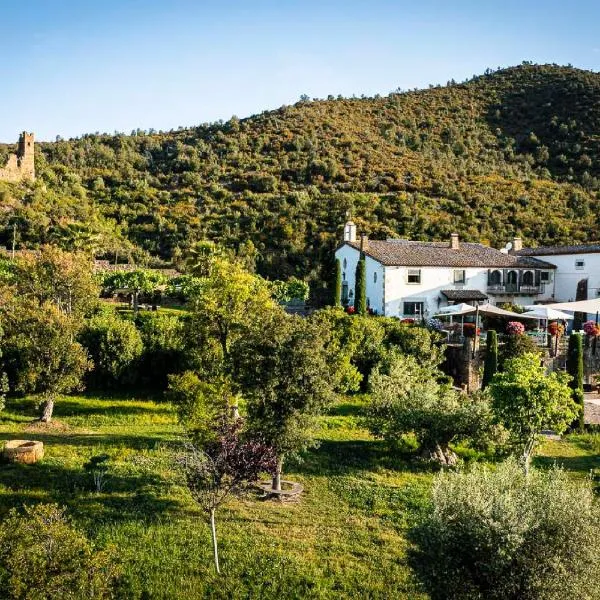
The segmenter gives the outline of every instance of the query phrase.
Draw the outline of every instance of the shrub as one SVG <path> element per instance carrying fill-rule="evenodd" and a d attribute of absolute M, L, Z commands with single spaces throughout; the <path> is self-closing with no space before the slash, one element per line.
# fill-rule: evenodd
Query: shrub
<path fill-rule="evenodd" d="M 572 397 L 577 406 L 577 417 L 572 426 L 572 427 L 583 431 L 585 425 L 584 418 L 584 393 L 583 389 L 584 369 L 583 346 L 582 336 L 576 333 L 572 333 L 569 340 L 566 369 L 569 374 L 572 378 L 570 384 L 572 391 Z"/>
<path fill-rule="evenodd" d="M 507 323 L 506 330 L 507 334 L 512 335 L 523 335 L 525 331 L 525 326 L 520 322 L 515 321 L 511 321 Z"/>
<path fill-rule="evenodd" d="M 465 337 L 475 337 L 476 333 L 479 336 L 481 332 L 480 328 L 476 328 L 476 325 L 473 323 L 464 323 L 463 329 L 463 333 Z"/>
<path fill-rule="evenodd" d="M 484 367 L 484 371 L 482 381 L 482 388 L 485 388 L 491 381 L 498 368 L 498 350 L 497 333 L 493 330 L 489 330 L 487 336 L 487 343 Z"/>
<path fill-rule="evenodd" d="M 583 323 L 583 330 L 587 335 L 591 337 L 600 336 L 600 326 L 595 323 L 595 321 L 590 320 Z"/>
<path fill-rule="evenodd" d="M 503 369 L 506 362 L 511 359 L 516 358 L 525 354 L 541 354 L 540 350 L 533 339 L 525 335 L 510 335 L 505 338 L 505 342 L 500 349 L 500 368 Z"/>
<path fill-rule="evenodd" d="M 80 340 L 82 344 L 88 351 L 94 363 L 94 367 L 89 377 L 91 385 L 97 387 L 113 387 L 119 384 L 133 383 L 137 370 L 131 368 L 142 354 L 143 346 L 141 336 L 132 322 L 121 318 L 111 310 L 106 310 L 92 317 L 80 335 Z"/>
<path fill-rule="evenodd" d="M 73 527 L 64 510 L 55 505 L 25 506 L 22 516 L 14 508 L 0 526 L 0 597 L 5 598 L 39 600 L 58 600 L 81 598 L 98 599 L 112 597 L 111 590 L 116 578 L 116 571 L 109 552 L 95 551 L 86 536 Z"/>
<path fill-rule="evenodd" d="M 428 515 L 410 532 L 414 546 L 409 559 L 432 600 L 452 598 L 459 600 L 481 599 L 494 600 L 562 600 L 568 598 L 600 598 L 600 519 L 589 482 L 585 484 L 573 481 L 567 474 L 556 468 L 546 472 L 532 471 L 527 480 L 516 461 L 510 460 L 495 469 L 477 466 L 469 473 L 441 473 L 434 480 L 432 507 Z"/>
<path fill-rule="evenodd" d="M 561 336 L 564 334 L 564 330 L 565 330 L 563 325 L 557 322 L 551 322 L 548 326 L 547 330 L 550 335 L 553 336 Z"/>
<path fill-rule="evenodd" d="M 139 379 L 146 385 L 163 391 L 167 385 L 167 375 L 180 371 L 184 362 L 184 318 L 175 315 L 153 312 L 139 313 L 134 321 L 140 334 L 143 345 L 143 352 L 139 362 Z"/>

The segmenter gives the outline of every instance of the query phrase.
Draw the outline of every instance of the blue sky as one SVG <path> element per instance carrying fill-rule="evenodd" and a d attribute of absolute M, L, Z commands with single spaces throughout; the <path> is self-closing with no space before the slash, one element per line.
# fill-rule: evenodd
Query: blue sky
<path fill-rule="evenodd" d="M 564 64 L 600 71 L 600 1 L 467 0 L 355 1 L 349 0 L 208 1 L 196 0 L 30 0 L 26 2 L 0 1 L 0 32 L 3 54 L 0 64 L 0 142 L 14 142 L 22 129 L 34 130 L 38 139 L 75 136 L 88 132 L 130 131 L 136 128 L 168 129 L 237 116 L 242 117 L 297 101 L 301 94 L 312 96 L 385 94 L 399 87 L 406 89 L 470 77 L 492 67 L 514 65 L 526 60 Z"/>

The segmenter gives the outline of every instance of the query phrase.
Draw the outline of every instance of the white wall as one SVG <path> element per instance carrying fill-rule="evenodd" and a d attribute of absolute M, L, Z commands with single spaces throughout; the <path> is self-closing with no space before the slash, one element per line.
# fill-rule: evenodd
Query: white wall
<path fill-rule="evenodd" d="M 495 304 L 510 302 L 522 305 L 532 304 L 536 301 L 551 298 L 554 288 L 554 281 L 545 285 L 545 293 L 533 296 L 498 294 L 487 292 L 488 268 L 476 267 L 464 268 L 466 280 L 464 284 L 454 284 L 454 267 L 421 267 L 421 284 L 409 284 L 407 280 L 409 267 L 384 266 L 367 255 L 366 262 L 367 296 L 370 306 L 380 315 L 404 317 L 403 302 L 423 302 L 426 318 L 436 314 L 440 308 L 448 305 L 446 298 L 441 294 L 441 290 L 454 289 L 480 290 L 488 295 L 490 303 Z M 344 245 L 336 251 L 336 258 L 340 260 L 342 268 L 342 278 L 348 283 L 348 288 L 352 293 L 349 303 L 354 304 L 355 275 L 356 267 L 360 254 L 358 250 L 348 245 Z M 378 281 L 373 280 L 376 272 Z M 347 264 L 344 269 L 344 258 Z"/>
<path fill-rule="evenodd" d="M 407 282 L 408 272 L 413 267 L 385 267 L 385 315 L 403 317 L 403 302 L 424 302 L 425 317 L 428 317 L 438 312 L 441 307 L 449 305 L 445 298 L 441 293 L 441 290 L 454 289 L 462 289 L 479 290 L 485 293 L 487 286 L 488 268 L 465 268 L 465 284 L 454 284 L 454 268 L 440 267 L 421 267 L 421 284 L 412 284 Z"/>
<path fill-rule="evenodd" d="M 556 265 L 557 269 L 555 274 L 554 295 L 555 302 L 575 301 L 576 297 L 577 283 L 583 279 L 588 279 L 588 299 L 593 299 L 598 297 L 598 292 L 600 289 L 600 253 L 577 254 L 541 256 L 536 258 Z M 580 270 L 575 269 L 575 260 L 583 260 L 585 264 L 584 268 Z"/>
<path fill-rule="evenodd" d="M 367 299 L 368 305 L 379 314 L 383 314 L 384 308 L 383 302 L 384 286 L 384 268 L 381 264 L 370 257 L 366 256 L 365 267 L 366 265 Z M 354 305 L 355 277 L 356 267 L 360 255 L 359 251 L 348 245 L 345 245 L 336 251 L 335 255 L 340 261 L 342 269 L 342 283 L 347 282 L 348 288 L 352 293 L 349 304 Z M 346 264 L 344 269 L 344 259 Z"/>

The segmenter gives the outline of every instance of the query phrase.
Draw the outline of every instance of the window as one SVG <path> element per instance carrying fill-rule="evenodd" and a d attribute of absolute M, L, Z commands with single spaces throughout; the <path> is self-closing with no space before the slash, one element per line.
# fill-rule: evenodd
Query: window
<path fill-rule="evenodd" d="M 454 270 L 453 276 L 455 285 L 456 284 L 464 284 L 466 280 L 465 271 L 466 270 Z"/>
<path fill-rule="evenodd" d="M 546 283 L 551 281 L 550 274 L 550 272 L 548 271 L 542 271 L 541 274 L 541 279 L 540 279 L 542 283 Z"/>
<path fill-rule="evenodd" d="M 499 270 L 495 270 L 491 272 L 489 281 L 490 285 L 501 285 L 502 281 L 502 274 Z"/>
<path fill-rule="evenodd" d="M 344 281 L 346 281 L 346 274 L 347 273 L 343 272 L 342 279 Z"/>
<path fill-rule="evenodd" d="M 408 269 L 407 282 L 407 283 L 412 284 L 420 284 L 421 282 L 421 270 L 419 269 Z"/>
<path fill-rule="evenodd" d="M 583 270 L 585 266 L 585 261 L 582 259 L 576 259 L 575 262 L 575 269 L 578 270 Z"/>
<path fill-rule="evenodd" d="M 424 302 L 403 302 L 403 312 L 404 316 L 415 317 L 422 317 L 424 312 Z"/>
<path fill-rule="evenodd" d="M 523 273 L 522 280 L 522 284 L 525 286 L 533 286 L 534 284 L 534 277 L 533 272 L 529 271 L 527 271 Z"/>
<path fill-rule="evenodd" d="M 346 269 L 347 267 L 347 260 L 345 257 L 343 260 L 343 268 Z"/>
<path fill-rule="evenodd" d="M 377 272 L 374 272 L 373 278 L 373 282 L 376 283 L 377 283 Z"/>

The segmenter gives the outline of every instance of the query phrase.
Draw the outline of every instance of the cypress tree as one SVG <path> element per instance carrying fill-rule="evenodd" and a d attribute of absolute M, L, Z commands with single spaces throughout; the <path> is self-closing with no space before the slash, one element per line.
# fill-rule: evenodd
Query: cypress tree
<path fill-rule="evenodd" d="M 497 333 L 493 330 L 489 330 L 487 336 L 487 343 L 483 377 L 482 382 L 482 388 L 484 389 L 489 383 L 498 369 L 498 348 Z"/>
<path fill-rule="evenodd" d="M 361 256 L 357 264 L 355 276 L 355 298 L 354 305 L 356 313 L 360 315 L 367 315 L 366 290 L 366 263 L 364 255 Z"/>
<path fill-rule="evenodd" d="M 572 423 L 572 428 L 581 431 L 584 429 L 584 403 L 583 380 L 584 373 L 583 354 L 583 343 L 582 336 L 576 333 L 572 333 L 569 338 L 567 361 L 566 368 L 572 378 L 570 385 L 573 391 L 572 398 L 578 404 L 579 410 L 578 418 Z"/>
<path fill-rule="evenodd" d="M 342 276 L 341 263 L 339 259 L 336 259 L 335 271 L 334 294 L 334 306 L 338 307 L 342 307 L 342 301 L 341 297 L 342 291 Z"/>

